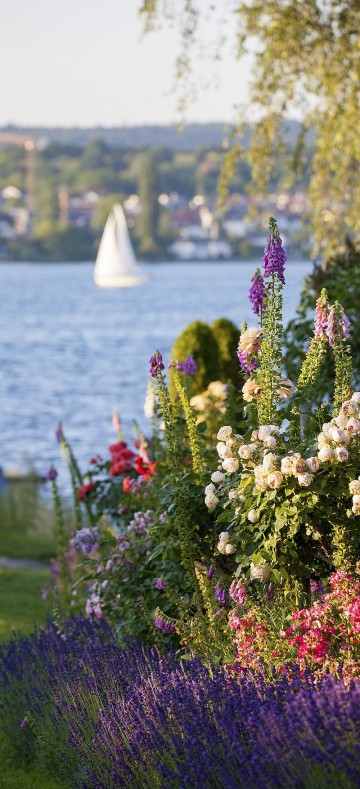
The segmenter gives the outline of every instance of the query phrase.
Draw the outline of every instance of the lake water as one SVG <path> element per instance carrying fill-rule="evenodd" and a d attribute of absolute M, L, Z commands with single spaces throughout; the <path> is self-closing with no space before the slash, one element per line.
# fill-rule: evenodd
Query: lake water
<path fill-rule="evenodd" d="M 132 419 L 136 418 L 145 430 L 148 424 L 143 413 L 143 404 L 148 380 L 148 359 L 157 348 L 168 362 L 172 343 L 190 321 L 200 319 L 210 322 L 219 317 L 226 317 L 240 325 L 243 319 L 254 325 L 255 320 L 248 302 L 249 283 L 256 265 L 252 262 L 172 263 L 148 264 L 146 269 L 152 275 L 149 283 L 136 288 L 105 290 L 96 287 L 92 279 L 93 264 L 50 264 L 0 263 L 0 431 L 1 441 L 0 464 L 5 469 L 16 467 L 22 469 L 32 462 L 41 473 L 53 462 L 60 467 L 58 447 L 54 437 L 55 424 L 60 420 L 84 470 L 90 457 L 98 453 L 106 454 L 106 448 L 115 438 L 112 427 L 112 410 L 116 406 L 121 414 L 127 439 L 131 438 Z M 294 315 L 303 279 L 313 266 L 310 262 L 288 262 L 284 300 L 284 323 Z"/>

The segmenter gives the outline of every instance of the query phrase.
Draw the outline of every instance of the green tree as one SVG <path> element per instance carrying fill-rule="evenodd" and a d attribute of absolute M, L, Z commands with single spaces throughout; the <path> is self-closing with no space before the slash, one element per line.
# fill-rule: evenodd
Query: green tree
<path fill-rule="evenodd" d="M 326 255 L 339 245 L 348 232 L 358 239 L 360 235 L 360 198 L 359 179 L 360 157 L 360 0 L 239 0 L 227 13 L 221 6 L 220 14 L 225 18 L 234 12 L 238 33 L 238 56 L 252 50 L 254 59 L 250 89 L 250 103 L 258 118 L 250 140 L 249 155 L 255 188 L 264 189 L 271 179 L 276 158 L 285 150 L 281 132 L 284 114 L 297 108 L 304 120 L 302 130 L 295 149 L 294 161 L 299 168 L 306 159 L 304 152 L 311 137 L 310 130 L 315 132 L 314 152 L 309 193 L 312 209 L 312 222 L 314 230 L 315 250 Z M 202 18 L 195 0 L 184 0 L 177 4 L 177 21 L 181 26 L 183 43 L 178 56 L 176 70 L 178 78 L 189 81 L 189 52 L 194 50 Z M 151 28 L 163 16 L 170 18 L 168 3 L 157 0 L 143 0 L 140 11 L 145 16 L 147 27 Z M 219 10 L 215 3 L 207 5 L 204 17 Z M 243 148 L 235 133 L 233 141 L 236 156 Z M 232 144 L 227 154 L 228 163 L 233 155 Z"/>
<path fill-rule="evenodd" d="M 140 254 L 150 257 L 154 255 L 158 252 L 158 224 L 159 220 L 158 185 L 158 170 L 152 153 L 146 152 L 139 156 L 138 189 L 141 207 L 141 212 L 138 224 L 138 235 L 140 240 L 139 249 Z"/>

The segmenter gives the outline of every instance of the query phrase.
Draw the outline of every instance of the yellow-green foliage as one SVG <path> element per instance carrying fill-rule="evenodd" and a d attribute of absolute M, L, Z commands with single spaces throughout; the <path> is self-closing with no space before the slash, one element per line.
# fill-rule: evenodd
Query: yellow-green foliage
<path fill-rule="evenodd" d="M 231 321 L 226 318 L 219 318 L 212 323 L 210 327 L 217 341 L 219 348 L 219 362 L 220 370 L 219 379 L 224 383 L 231 381 L 237 389 L 243 384 L 238 358 L 236 354 L 240 333 L 240 329 Z"/>

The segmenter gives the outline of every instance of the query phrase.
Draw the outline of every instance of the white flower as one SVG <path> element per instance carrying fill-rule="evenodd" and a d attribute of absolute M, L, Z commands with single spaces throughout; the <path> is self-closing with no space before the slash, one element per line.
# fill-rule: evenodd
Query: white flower
<path fill-rule="evenodd" d="M 339 444 L 344 443 L 345 437 L 345 433 L 343 429 L 337 428 L 333 426 L 330 430 L 329 433 L 331 437 L 334 442 Z"/>
<path fill-rule="evenodd" d="M 280 429 L 277 425 L 271 425 L 269 426 L 271 429 L 271 434 L 274 435 L 279 435 Z"/>
<path fill-rule="evenodd" d="M 274 453 L 269 452 L 264 455 L 263 464 L 262 463 L 263 469 L 263 471 L 266 473 L 276 470 L 277 458 L 276 454 Z"/>
<path fill-rule="evenodd" d="M 226 545 L 224 542 L 220 541 L 219 540 L 217 547 L 219 553 L 225 554 L 226 549 Z"/>
<path fill-rule="evenodd" d="M 230 426 L 221 426 L 217 434 L 217 439 L 220 441 L 225 441 L 230 438 L 230 437 L 232 433 L 232 427 Z"/>
<path fill-rule="evenodd" d="M 272 427 L 269 425 L 262 425 L 261 427 L 260 425 L 258 432 L 258 436 L 259 440 L 264 441 L 264 439 L 271 435 L 272 431 Z"/>
<path fill-rule="evenodd" d="M 237 490 L 235 489 L 231 489 L 229 492 L 228 496 L 229 500 L 233 500 L 237 495 Z"/>
<path fill-rule="evenodd" d="M 320 461 L 325 462 L 332 460 L 334 456 L 334 453 L 332 449 L 328 446 L 321 448 L 318 454 L 318 457 Z"/>
<path fill-rule="evenodd" d="M 219 534 L 219 541 L 225 543 L 226 545 L 229 541 L 230 543 L 230 536 L 228 532 L 226 531 Z"/>
<path fill-rule="evenodd" d="M 321 448 L 324 446 L 329 446 L 328 441 L 328 435 L 323 432 L 322 432 L 318 435 L 317 439 L 318 447 Z"/>
<path fill-rule="evenodd" d="M 150 419 L 154 416 L 155 410 L 156 399 L 155 394 L 155 388 L 154 383 L 151 379 L 148 384 L 144 404 L 144 413 L 146 417 Z"/>
<path fill-rule="evenodd" d="M 254 442 L 259 440 L 259 432 L 258 430 L 254 430 L 251 435 L 251 441 L 255 441 Z"/>
<path fill-rule="evenodd" d="M 210 494 L 205 496 L 205 504 L 209 510 L 215 508 L 219 501 L 219 500 L 215 494 Z"/>
<path fill-rule="evenodd" d="M 220 441 L 217 445 L 217 452 L 220 458 L 223 459 L 233 456 L 230 448 L 226 446 L 226 444 Z"/>
<path fill-rule="evenodd" d="M 348 419 L 345 415 L 340 413 L 337 417 L 335 417 L 333 421 L 334 421 L 339 428 L 344 429 L 347 427 Z"/>
<path fill-rule="evenodd" d="M 294 388 L 293 383 L 288 379 L 283 379 L 280 383 L 280 387 L 278 391 L 278 396 L 279 394 L 280 399 L 286 399 L 291 396 L 292 393 Z"/>
<path fill-rule="evenodd" d="M 360 404 L 360 392 L 354 392 L 351 398 L 351 401 L 357 404 Z"/>
<path fill-rule="evenodd" d="M 346 430 L 344 432 L 344 443 L 347 447 L 351 442 L 352 434 Z"/>
<path fill-rule="evenodd" d="M 273 448 L 275 447 L 277 443 L 275 437 L 271 435 L 265 438 L 263 443 L 266 448 Z"/>
<path fill-rule="evenodd" d="M 288 456 L 285 456 L 281 461 L 281 471 L 285 476 L 289 476 L 293 474 L 293 465 L 292 458 Z"/>
<path fill-rule="evenodd" d="M 270 566 L 263 564 L 254 565 L 254 563 L 251 563 L 250 568 L 250 577 L 254 580 L 265 581 L 269 578 L 270 572 Z"/>
<path fill-rule="evenodd" d="M 258 399 L 261 393 L 261 388 L 257 382 L 253 378 L 249 378 L 245 383 L 242 388 L 243 399 L 247 402 L 251 402 L 254 399 Z"/>
<path fill-rule="evenodd" d="M 360 494 L 359 496 L 358 494 L 353 496 L 353 505 L 352 509 L 353 513 L 358 514 L 360 514 Z"/>
<path fill-rule="evenodd" d="M 246 460 L 250 458 L 252 454 L 252 452 L 249 445 L 245 444 L 239 447 L 238 453 L 239 457 L 243 460 Z"/>
<path fill-rule="evenodd" d="M 215 471 L 211 476 L 211 479 L 213 483 L 219 483 L 223 481 L 225 477 L 225 475 L 219 471 Z"/>
<path fill-rule="evenodd" d="M 276 489 L 280 487 L 283 482 L 284 478 L 282 473 L 279 471 L 274 471 L 269 474 L 269 475 L 267 479 L 267 483 L 270 488 L 272 489 Z"/>
<path fill-rule="evenodd" d="M 349 457 L 348 452 L 343 446 L 336 447 L 335 454 L 336 459 L 340 462 L 344 462 L 349 459 L 347 458 Z"/>
<path fill-rule="evenodd" d="M 238 470 L 239 467 L 239 463 L 237 459 L 232 457 L 227 457 L 223 460 L 222 464 L 222 468 L 226 471 L 230 473 L 233 473 Z"/>
<path fill-rule="evenodd" d="M 252 523 L 257 523 L 259 519 L 259 515 L 257 511 L 255 509 L 251 509 L 248 514 L 247 517 L 248 520 Z"/>
<path fill-rule="evenodd" d="M 311 472 L 315 473 L 319 470 L 320 466 L 319 458 L 315 457 L 310 457 L 305 460 L 305 462 L 307 466 Z"/>
<path fill-rule="evenodd" d="M 225 548 L 225 552 L 227 555 L 232 554 L 236 551 L 236 547 L 233 544 L 229 543 L 228 543 Z"/>
<path fill-rule="evenodd" d="M 239 341 L 239 349 L 244 352 L 248 354 L 252 354 L 259 350 L 263 333 L 262 329 L 255 327 L 251 327 L 241 334 Z"/>
<path fill-rule="evenodd" d="M 328 423 L 324 423 L 322 427 L 322 432 L 325 432 L 323 433 L 328 434 L 330 430 L 333 426 L 333 421 L 332 421 Z"/>
<path fill-rule="evenodd" d="M 205 495 L 210 495 L 216 491 L 215 486 L 212 482 L 205 487 Z"/>
<path fill-rule="evenodd" d="M 357 402 L 354 400 L 350 401 L 346 401 L 342 404 L 341 408 L 340 413 L 344 414 L 347 416 L 351 416 L 357 413 L 358 409 L 357 408 Z"/>
<path fill-rule="evenodd" d="M 354 495 L 355 494 L 359 494 L 360 496 L 360 478 L 353 480 L 349 483 L 349 490 L 350 494 Z"/>
<path fill-rule="evenodd" d="M 347 421 L 347 425 L 346 428 L 347 432 L 351 434 L 358 435 L 360 432 L 360 421 L 354 417 L 350 417 Z"/>
<path fill-rule="evenodd" d="M 305 460 L 299 456 L 300 457 L 294 455 L 293 458 L 293 471 L 295 475 L 297 474 L 306 473 L 307 471 L 307 465 Z"/>
<path fill-rule="evenodd" d="M 310 485 L 313 479 L 313 477 L 310 473 L 304 472 L 306 473 L 301 473 L 297 475 L 297 480 L 300 486 L 306 487 Z"/>

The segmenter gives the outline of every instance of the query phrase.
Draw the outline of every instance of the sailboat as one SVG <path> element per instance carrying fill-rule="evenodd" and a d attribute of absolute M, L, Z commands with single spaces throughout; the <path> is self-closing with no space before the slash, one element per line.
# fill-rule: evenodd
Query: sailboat
<path fill-rule="evenodd" d="M 147 281 L 149 276 L 143 274 L 136 261 L 129 234 L 123 209 L 120 204 L 114 204 L 108 217 L 101 240 L 94 269 L 94 281 L 98 286 L 107 288 L 116 287 L 129 287 L 139 285 Z"/>

